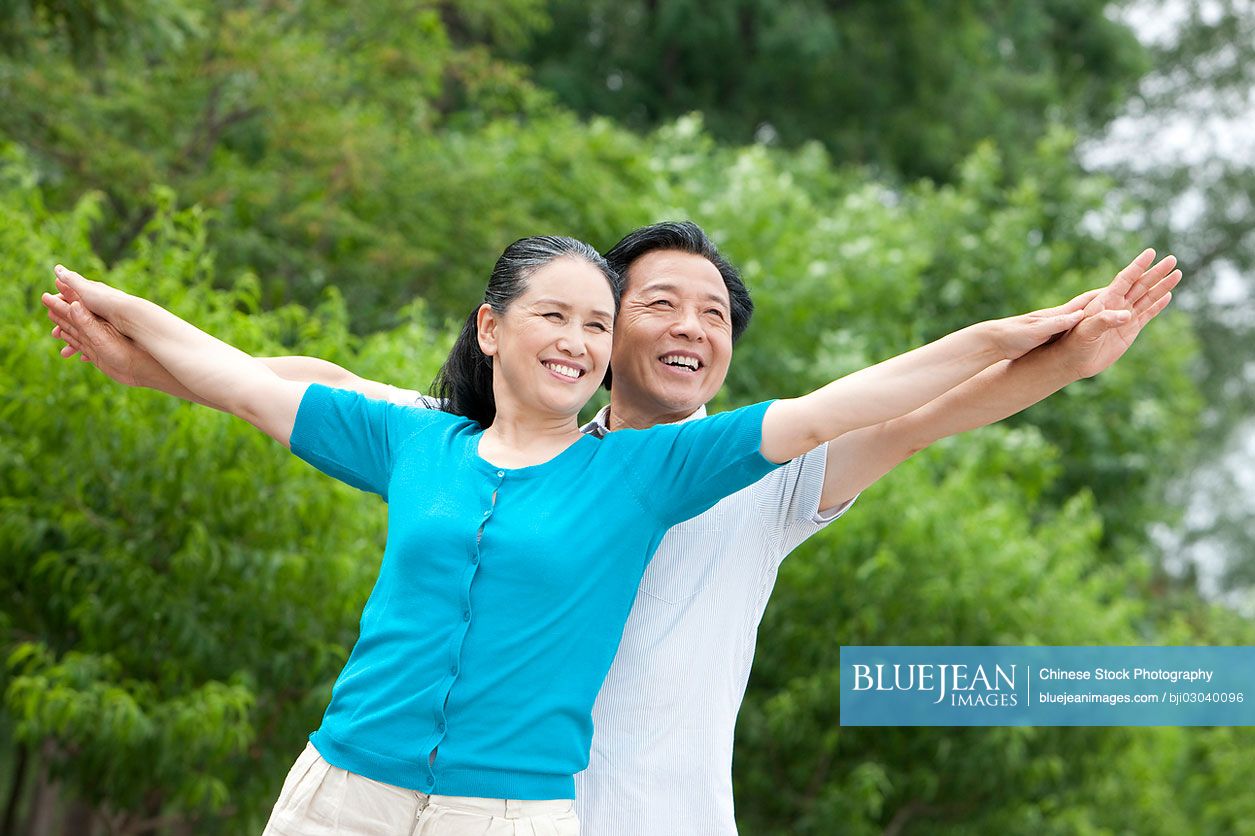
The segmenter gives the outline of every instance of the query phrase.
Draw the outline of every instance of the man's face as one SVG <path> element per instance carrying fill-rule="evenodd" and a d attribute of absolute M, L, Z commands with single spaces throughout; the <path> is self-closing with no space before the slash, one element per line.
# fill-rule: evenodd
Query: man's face
<path fill-rule="evenodd" d="M 725 381 L 732 352 L 731 311 L 728 290 L 717 268 L 703 256 L 668 250 L 651 252 L 631 263 L 616 324 L 611 362 L 614 398 L 635 412 L 660 415 L 689 414 L 711 399 Z"/>

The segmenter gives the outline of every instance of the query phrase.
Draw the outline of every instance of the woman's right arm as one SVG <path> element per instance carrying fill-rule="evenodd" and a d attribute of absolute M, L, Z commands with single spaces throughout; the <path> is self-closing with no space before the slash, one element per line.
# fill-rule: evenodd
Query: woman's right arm
<path fill-rule="evenodd" d="M 258 360 L 198 329 L 150 301 L 125 293 L 102 283 L 90 281 L 58 265 L 57 276 L 79 296 L 71 305 L 71 317 L 77 306 L 84 305 L 110 323 L 122 336 L 130 339 L 165 369 L 175 381 L 196 399 L 246 420 L 285 446 L 289 445 L 296 414 L 309 383 L 284 380 Z"/>
<path fill-rule="evenodd" d="M 82 306 L 71 309 L 71 302 L 80 300 L 69 286 L 58 279 L 58 294 L 44 293 L 41 300 L 55 326 L 51 336 L 65 342 L 60 354 L 68 359 L 77 354 L 111 379 L 124 385 L 149 388 L 216 409 L 223 409 L 187 389 L 150 354 L 116 330 L 113 325 Z M 423 405 L 419 392 L 363 378 L 329 361 L 307 356 L 256 357 L 278 376 L 287 380 L 321 384 L 335 388 L 359 392 L 371 398 L 407 405 Z"/>

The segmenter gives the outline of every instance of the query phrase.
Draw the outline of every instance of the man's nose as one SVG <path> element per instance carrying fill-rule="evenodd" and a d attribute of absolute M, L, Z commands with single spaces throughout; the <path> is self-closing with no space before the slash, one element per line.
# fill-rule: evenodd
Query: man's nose
<path fill-rule="evenodd" d="M 672 334 L 678 336 L 686 336 L 692 339 L 699 340 L 704 339 L 704 330 L 701 320 L 696 311 L 690 308 L 684 308 L 678 312 L 671 329 Z"/>

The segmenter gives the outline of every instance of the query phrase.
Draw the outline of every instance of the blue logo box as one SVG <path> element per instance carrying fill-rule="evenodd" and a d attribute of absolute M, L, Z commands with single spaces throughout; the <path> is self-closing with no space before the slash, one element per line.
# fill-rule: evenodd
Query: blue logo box
<path fill-rule="evenodd" d="M 845 726 L 1255 726 L 1255 647 L 1095 646 L 847 646 L 841 648 L 840 725 Z"/>

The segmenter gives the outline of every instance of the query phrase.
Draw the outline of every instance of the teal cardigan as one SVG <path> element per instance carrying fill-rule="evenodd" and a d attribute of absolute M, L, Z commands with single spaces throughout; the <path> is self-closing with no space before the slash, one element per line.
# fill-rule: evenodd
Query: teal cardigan
<path fill-rule="evenodd" d="M 483 428 L 468 419 L 435 410 L 402 406 L 312 384 L 302 398 L 291 437 L 291 451 L 326 474 L 383 497 L 389 504 L 388 536 L 379 576 L 361 616 L 359 637 L 336 683 L 321 726 L 309 739 L 328 763 L 369 778 L 425 793 L 515 799 L 574 798 L 573 775 L 587 766 L 592 730 L 591 707 L 613 657 L 642 575 L 666 530 L 754 482 L 776 467 L 759 453 L 766 402 L 700 420 L 642 430 L 620 430 L 600 439 L 586 435 L 549 461 L 522 469 L 498 468 L 477 455 Z"/>

